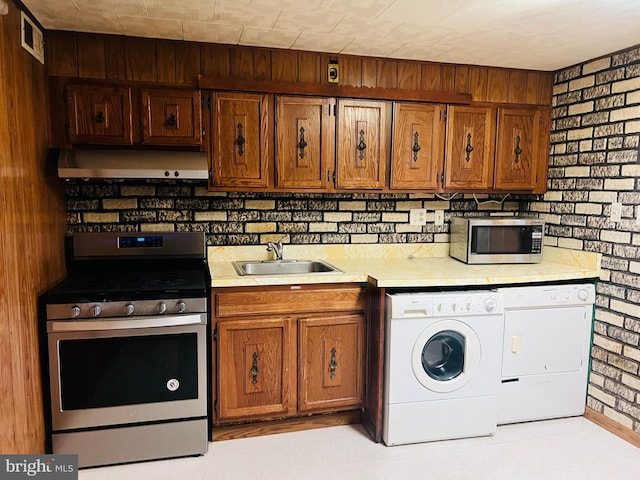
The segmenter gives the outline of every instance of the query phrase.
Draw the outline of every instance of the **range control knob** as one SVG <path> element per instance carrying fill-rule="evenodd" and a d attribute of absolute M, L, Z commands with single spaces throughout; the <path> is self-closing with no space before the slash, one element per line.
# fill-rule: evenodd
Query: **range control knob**
<path fill-rule="evenodd" d="M 71 314 L 73 318 L 75 318 L 79 316 L 81 312 L 80 307 L 78 306 L 73 306 L 71 310 Z"/>
<path fill-rule="evenodd" d="M 578 298 L 582 301 L 586 301 L 588 298 L 588 293 L 586 289 L 582 289 L 578 290 Z"/>
<path fill-rule="evenodd" d="M 494 310 L 497 306 L 497 303 L 495 299 L 491 298 L 487 298 L 485 301 L 485 309 L 490 312 Z"/>
<path fill-rule="evenodd" d="M 166 312 L 167 308 L 167 306 L 165 302 L 162 302 L 157 305 L 157 310 L 159 314 L 162 314 Z"/>
<path fill-rule="evenodd" d="M 125 307 L 125 312 L 127 315 L 131 315 L 134 313 L 134 309 L 135 309 L 133 304 L 127 304 Z"/>
<path fill-rule="evenodd" d="M 95 305 L 92 309 L 92 314 L 95 318 L 96 317 L 100 315 L 102 311 L 102 307 L 99 305 Z"/>
<path fill-rule="evenodd" d="M 183 313 L 185 312 L 187 308 L 186 304 L 182 301 L 181 301 L 176 304 L 178 313 Z"/>

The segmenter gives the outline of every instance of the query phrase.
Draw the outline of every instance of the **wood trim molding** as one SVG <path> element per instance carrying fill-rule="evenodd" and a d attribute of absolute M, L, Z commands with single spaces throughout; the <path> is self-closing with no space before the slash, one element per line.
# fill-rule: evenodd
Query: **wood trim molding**
<path fill-rule="evenodd" d="M 329 414 L 284 419 L 273 421 L 265 421 L 241 424 L 216 426 L 214 425 L 212 432 L 213 441 L 219 441 L 290 432 L 312 429 L 360 423 L 360 411 L 351 411 Z"/>
<path fill-rule="evenodd" d="M 640 434 L 618 423 L 601 413 L 587 407 L 585 410 L 584 417 L 613 434 L 639 448 L 640 448 Z"/>
<path fill-rule="evenodd" d="M 316 96 L 365 99 L 414 101 L 455 104 L 471 104 L 473 95 L 466 93 L 443 92 L 397 89 L 399 88 L 389 88 L 326 84 L 262 80 L 244 80 L 235 78 L 215 77 L 206 77 L 198 75 L 198 87 L 202 89 L 278 94 Z"/>

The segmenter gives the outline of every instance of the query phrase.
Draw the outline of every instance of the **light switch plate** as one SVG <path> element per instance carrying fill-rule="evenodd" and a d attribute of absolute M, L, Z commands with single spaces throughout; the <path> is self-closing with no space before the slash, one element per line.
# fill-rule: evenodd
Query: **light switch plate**
<path fill-rule="evenodd" d="M 426 209 L 410 209 L 409 220 L 410 225 L 426 225 Z"/>
<path fill-rule="evenodd" d="M 611 202 L 610 215 L 610 221 L 613 222 L 621 222 L 622 204 L 618 202 L 613 202 L 612 204 Z"/>
<path fill-rule="evenodd" d="M 435 210 L 434 223 L 437 226 L 442 226 L 444 223 L 444 210 Z"/>

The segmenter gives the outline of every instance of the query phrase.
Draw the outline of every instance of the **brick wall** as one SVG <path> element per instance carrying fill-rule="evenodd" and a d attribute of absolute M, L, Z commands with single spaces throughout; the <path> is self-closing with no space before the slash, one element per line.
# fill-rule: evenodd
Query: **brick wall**
<path fill-rule="evenodd" d="M 549 178 L 549 189 L 542 202 L 533 202 L 531 208 L 547 221 L 548 229 L 547 243 L 569 248 L 603 253 L 603 272 L 597 288 L 592 365 L 587 405 L 623 425 L 640 433 L 640 224 L 640 165 L 638 159 L 640 131 L 640 48 L 633 48 L 624 52 L 559 71 L 555 78 Z M 617 223 L 609 219 L 612 202 L 622 203 L 622 219 Z"/>
<path fill-rule="evenodd" d="M 449 241 L 448 231 L 450 214 L 469 212 L 526 214 L 531 200 L 538 196 L 509 196 L 502 204 L 503 195 L 457 195 L 448 201 L 430 194 L 306 194 L 284 193 L 280 194 L 208 192 L 204 184 L 184 181 L 175 184 L 134 182 L 119 183 L 91 182 L 68 183 L 66 187 L 69 231 L 204 231 L 209 245 L 259 245 L 285 236 L 285 242 L 291 244 L 334 243 L 344 244 L 383 243 L 436 243 Z M 427 208 L 427 226 L 409 225 L 409 211 L 416 208 Z M 445 223 L 441 227 L 433 224 L 435 210 L 445 210 Z"/>

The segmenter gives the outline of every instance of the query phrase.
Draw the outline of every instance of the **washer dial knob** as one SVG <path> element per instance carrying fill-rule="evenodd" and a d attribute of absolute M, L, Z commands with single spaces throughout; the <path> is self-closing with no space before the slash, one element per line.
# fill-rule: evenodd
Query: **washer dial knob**
<path fill-rule="evenodd" d="M 98 317 L 101 313 L 102 311 L 102 307 L 99 305 L 95 305 L 92 309 L 92 314 L 94 317 Z"/>
<path fill-rule="evenodd" d="M 73 318 L 77 318 L 80 315 L 81 311 L 79 306 L 73 306 L 71 310 L 71 314 Z"/>
<path fill-rule="evenodd" d="M 588 298 L 588 291 L 585 289 L 579 289 L 578 292 L 578 298 L 583 301 L 586 301 Z"/>
<path fill-rule="evenodd" d="M 176 306 L 177 306 L 178 313 L 183 313 L 185 312 L 187 308 L 186 304 L 182 301 L 178 302 Z"/>
<path fill-rule="evenodd" d="M 489 312 L 493 311 L 497 307 L 497 303 L 495 299 L 493 298 L 487 298 L 485 301 L 485 310 Z"/>
<path fill-rule="evenodd" d="M 162 314 L 166 312 L 167 308 L 167 306 L 165 302 L 162 302 L 157 305 L 157 310 L 159 314 Z"/>
<path fill-rule="evenodd" d="M 127 304 L 125 307 L 125 313 L 128 315 L 132 315 L 134 312 L 135 308 L 133 304 Z"/>

